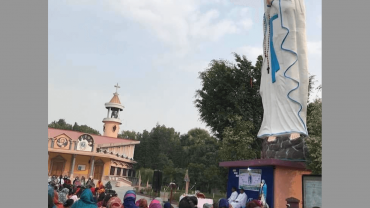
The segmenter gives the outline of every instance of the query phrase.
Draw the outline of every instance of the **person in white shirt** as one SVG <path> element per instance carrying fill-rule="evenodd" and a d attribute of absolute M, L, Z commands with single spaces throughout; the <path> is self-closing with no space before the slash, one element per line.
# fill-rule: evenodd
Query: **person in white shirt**
<path fill-rule="evenodd" d="M 238 194 L 235 187 L 232 187 L 232 193 L 228 200 L 229 202 L 230 203 L 235 202 L 236 198 L 237 200 Z"/>
<path fill-rule="evenodd" d="M 240 189 L 240 193 L 234 203 L 233 201 L 231 204 L 233 208 L 242 208 L 246 206 L 247 199 L 247 195 L 245 194 L 243 189 Z"/>

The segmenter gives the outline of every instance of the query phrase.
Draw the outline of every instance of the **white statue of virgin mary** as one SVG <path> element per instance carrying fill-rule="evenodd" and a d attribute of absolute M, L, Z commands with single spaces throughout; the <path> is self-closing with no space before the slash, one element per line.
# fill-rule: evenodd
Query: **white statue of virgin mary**
<path fill-rule="evenodd" d="M 257 136 L 260 138 L 268 138 L 268 141 L 275 141 L 276 136 L 285 135 L 290 135 L 290 139 L 295 139 L 303 135 L 307 136 L 306 118 L 308 95 L 308 87 L 309 79 L 308 74 L 307 51 L 305 16 L 305 7 L 304 0 L 264 0 L 264 41 L 263 46 L 264 50 L 260 91 L 262 99 L 264 111 L 263 119 L 261 127 Z"/>

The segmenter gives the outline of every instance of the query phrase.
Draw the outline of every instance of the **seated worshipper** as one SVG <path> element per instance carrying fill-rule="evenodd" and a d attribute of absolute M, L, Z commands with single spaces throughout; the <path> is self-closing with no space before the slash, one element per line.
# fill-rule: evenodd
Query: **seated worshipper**
<path fill-rule="evenodd" d="M 95 187 L 95 185 L 91 176 L 86 183 L 86 185 L 88 185 L 92 187 Z"/>
<path fill-rule="evenodd" d="M 82 186 L 85 186 L 86 185 L 86 181 L 84 176 L 81 177 L 81 182 Z"/>
<path fill-rule="evenodd" d="M 107 203 L 107 208 L 123 208 L 122 201 L 117 197 L 112 197 L 112 199 L 111 197 Z"/>
<path fill-rule="evenodd" d="M 142 198 L 144 199 L 140 199 L 134 204 L 139 208 L 148 208 L 148 204 L 146 199 Z"/>
<path fill-rule="evenodd" d="M 52 180 L 56 185 L 58 182 L 58 180 L 56 176 L 54 175 L 52 176 Z"/>
<path fill-rule="evenodd" d="M 251 201 L 247 203 L 246 208 L 254 208 L 259 207 L 252 201 Z"/>
<path fill-rule="evenodd" d="M 48 194 L 48 208 L 56 208 L 56 207 L 53 202 L 53 197 Z"/>
<path fill-rule="evenodd" d="M 104 199 L 106 195 L 104 191 L 103 193 L 100 194 L 97 200 L 97 205 L 98 207 L 102 207 Z"/>
<path fill-rule="evenodd" d="M 91 190 L 89 189 L 85 189 L 82 193 L 80 199 L 73 204 L 71 208 L 97 208 L 97 206 L 94 200 L 93 201 L 93 196 Z"/>
<path fill-rule="evenodd" d="M 90 187 L 91 193 L 92 191 L 93 196 L 96 196 L 95 187 Z"/>
<path fill-rule="evenodd" d="M 99 187 L 104 186 L 101 180 L 99 180 L 96 186 L 96 188 L 101 188 Z"/>
<path fill-rule="evenodd" d="M 168 202 L 166 202 L 163 207 L 164 208 L 171 208 L 171 204 Z"/>
<path fill-rule="evenodd" d="M 238 196 L 238 192 L 237 192 L 235 187 L 232 187 L 232 193 L 228 200 L 230 204 L 231 203 L 236 201 L 234 200 L 236 200 Z"/>
<path fill-rule="evenodd" d="M 48 208 L 56 208 L 56 207 L 53 201 L 54 197 L 54 188 L 50 185 L 48 185 Z"/>
<path fill-rule="evenodd" d="M 108 193 L 108 195 L 107 193 L 103 201 L 102 206 L 103 207 L 107 207 L 107 204 L 110 198 L 112 198 L 112 195 Z"/>
<path fill-rule="evenodd" d="M 64 179 L 62 175 L 60 175 L 59 189 L 61 191 L 63 189 L 64 185 Z"/>
<path fill-rule="evenodd" d="M 67 197 L 69 193 L 69 189 L 65 188 L 64 188 L 58 193 L 59 197 L 59 202 L 63 204 L 67 201 Z"/>
<path fill-rule="evenodd" d="M 131 190 L 130 190 L 126 192 L 123 199 L 124 203 L 123 201 L 123 207 L 126 208 L 137 208 L 136 204 L 135 206 L 136 195 L 135 191 Z"/>
<path fill-rule="evenodd" d="M 194 208 L 196 207 L 198 203 L 198 199 L 194 196 L 186 196 L 184 197 L 183 197 L 179 203 L 179 208 Z"/>
<path fill-rule="evenodd" d="M 232 208 L 231 203 L 230 205 L 227 199 L 220 199 L 218 205 L 219 208 Z"/>
<path fill-rule="evenodd" d="M 246 206 L 247 199 L 247 195 L 245 194 L 243 189 L 240 189 L 240 193 L 234 203 L 233 201 L 231 204 L 231 206 L 234 208 L 242 208 Z"/>
<path fill-rule="evenodd" d="M 71 187 L 72 185 L 71 181 L 69 177 L 66 177 L 68 178 L 64 180 L 64 183 L 66 187 Z"/>
<path fill-rule="evenodd" d="M 261 201 L 259 200 L 253 200 L 250 202 L 252 202 L 258 207 L 262 207 L 263 206 Z"/>
<path fill-rule="evenodd" d="M 149 206 L 149 208 L 162 208 L 162 207 L 161 203 L 157 200 L 154 200 L 152 201 L 152 202 Z M 156 202 L 153 203 L 153 202 L 154 201 Z M 125 208 L 125 205 L 124 206 Z"/>
<path fill-rule="evenodd" d="M 99 195 L 100 194 L 106 191 L 105 190 L 103 183 L 102 184 L 101 180 L 99 180 L 96 187 L 97 187 L 97 191 Z"/>
<path fill-rule="evenodd" d="M 73 189 L 70 189 L 70 193 L 69 194 L 68 199 L 72 199 L 75 203 L 78 199 L 76 194 L 74 194 L 76 193 L 71 190 Z"/>
<path fill-rule="evenodd" d="M 113 189 L 112 197 L 118 197 L 118 195 Z"/>
<path fill-rule="evenodd" d="M 76 186 L 81 186 L 81 181 L 80 183 L 79 177 L 76 177 L 73 183 L 73 186 L 78 187 Z"/>
<path fill-rule="evenodd" d="M 78 198 L 81 194 L 82 192 L 82 187 L 81 186 L 77 186 L 75 191 L 74 191 Z"/>
<path fill-rule="evenodd" d="M 160 201 L 159 201 L 155 199 L 153 199 L 149 205 L 150 208 L 150 205 L 155 204 L 161 204 Z"/>
<path fill-rule="evenodd" d="M 56 190 L 57 188 L 55 185 L 54 190 L 54 195 L 53 202 L 56 207 L 57 208 L 63 208 L 63 204 L 59 202 L 59 196 Z"/>
<path fill-rule="evenodd" d="M 73 205 L 74 201 L 72 199 L 68 199 L 63 205 L 64 208 L 69 208 Z"/>

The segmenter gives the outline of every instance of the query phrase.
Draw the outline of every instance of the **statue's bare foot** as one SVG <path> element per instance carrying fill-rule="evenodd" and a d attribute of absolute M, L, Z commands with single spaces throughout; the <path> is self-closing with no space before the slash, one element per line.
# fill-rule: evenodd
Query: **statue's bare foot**
<path fill-rule="evenodd" d="M 276 137 L 275 136 L 271 136 L 269 137 L 268 138 L 268 142 L 272 142 L 276 141 Z"/>
<path fill-rule="evenodd" d="M 294 140 L 300 137 L 300 134 L 298 133 L 292 133 L 290 136 L 290 140 Z"/>

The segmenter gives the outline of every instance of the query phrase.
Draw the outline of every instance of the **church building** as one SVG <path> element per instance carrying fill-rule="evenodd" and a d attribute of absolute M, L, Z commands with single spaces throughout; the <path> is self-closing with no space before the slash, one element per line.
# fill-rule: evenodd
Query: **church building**
<path fill-rule="evenodd" d="M 104 105 L 107 110 L 107 117 L 103 119 L 103 128 L 104 134 L 103 136 L 88 134 L 76 131 L 48 128 L 48 175 L 53 176 L 68 175 L 72 180 L 79 175 L 80 179 L 83 175 L 87 179 L 91 177 L 96 180 L 104 180 L 102 181 L 115 180 L 120 181 L 122 185 L 131 186 L 135 173 L 132 166 L 136 163 L 133 158 L 134 156 L 135 145 L 140 144 L 140 141 L 117 138 L 122 123 L 119 116 L 119 112 L 123 110 L 124 107 L 121 103 L 116 90 L 112 99 Z M 115 87 L 120 88 L 117 84 Z"/>

